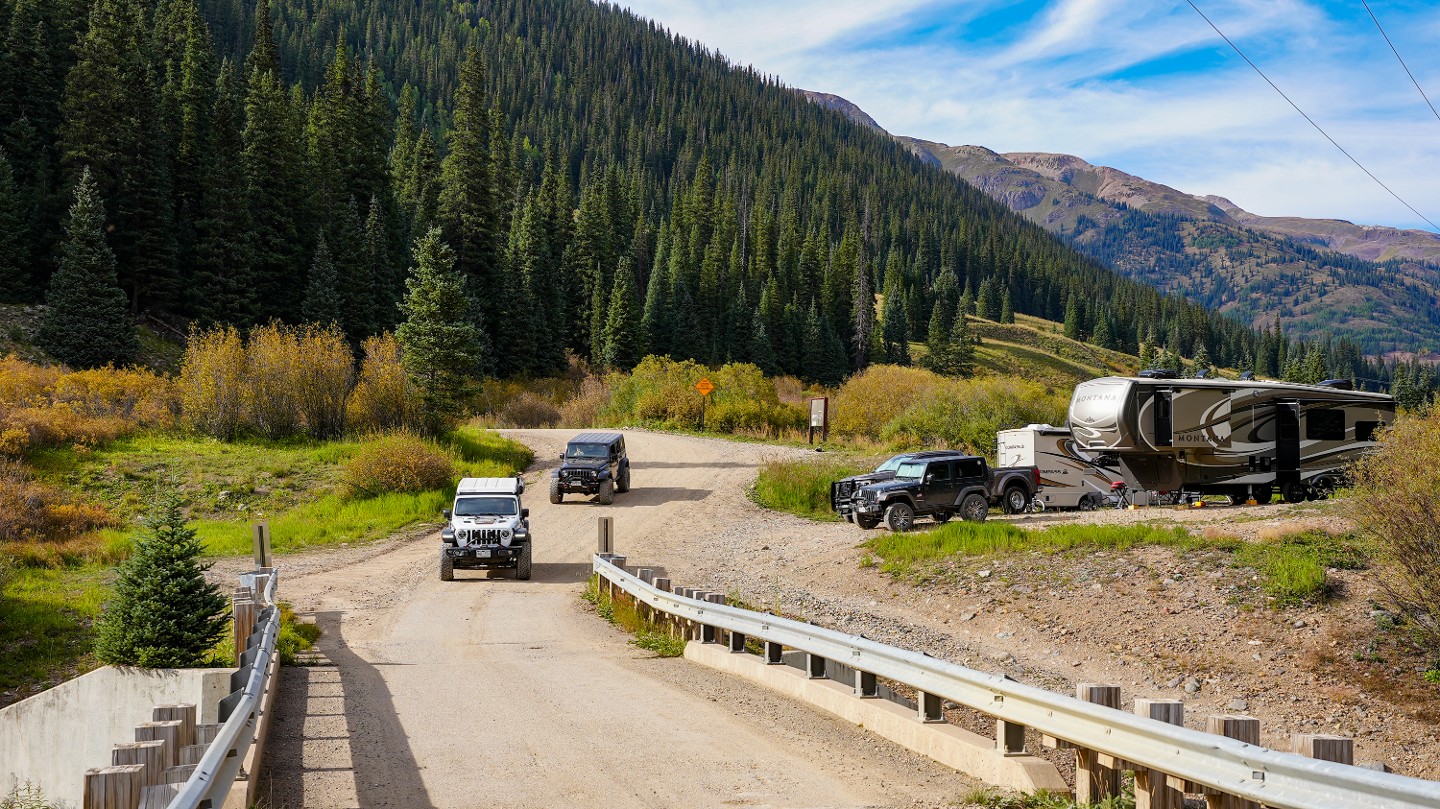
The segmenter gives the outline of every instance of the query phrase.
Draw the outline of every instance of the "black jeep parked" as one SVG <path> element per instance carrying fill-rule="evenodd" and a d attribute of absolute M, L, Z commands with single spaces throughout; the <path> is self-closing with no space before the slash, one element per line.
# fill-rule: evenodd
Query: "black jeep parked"
<path fill-rule="evenodd" d="M 856 522 L 863 527 L 874 527 L 882 517 L 891 531 L 905 531 L 912 527 L 917 516 L 930 516 L 937 522 L 946 522 L 955 514 L 968 521 L 983 522 L 988 514 L 993 482 L 991 473 L 984 458 L 963 455 L 936 459 L 914 459 L 902 462 L 898 467 L 892 480 L 873 484 L 860 489 L 857 497 Z"/>
<path fill-rule="evenodd" d="M 597 501 L 604 506 L 612 504 L 616 492 L 627 492 L 630 487 L 630 468 L 623 435 L 616 433 L 585 433 L 571 439 L 561 459 L 562 465 L 551 473 L 549 493 L 551 502 L 557 504 L 562 502 L 565 493 L 580 493 L 597 496 Z"/>
<path fill-rule="evenodd" d="M 857 522 L 857 508 L 859 501 L 859 492 L 863 487 L 876 483 L 893 479 L 897 470 L 902 463 L 913 460 L 964 456 L 965 453 L 952 450 L 925 450 L 893 456 L 871 472 L 865 473 L 844 478 L 831 484 L 831 499 L 832 507 L 840 517 L 848 521 Z M 877 527 L 880 516 L 859 518 L 858 524 L 865 529 Z"/>

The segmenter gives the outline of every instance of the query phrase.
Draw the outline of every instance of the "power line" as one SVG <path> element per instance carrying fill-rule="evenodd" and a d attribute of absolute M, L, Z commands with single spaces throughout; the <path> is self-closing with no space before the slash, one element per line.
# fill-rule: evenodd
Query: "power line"
<path fill-rule="evenodd" d="M 1381 25 L 1377 17 L 1366 0 L 1361 1 L 1374 22 L 1377 28 L 1404 69 L 1410 79 L 1435 116 L 1440 120 L 1440 113 L 1435 107 L 1419 84 L 1417 80 Z"/>
<path fill-rule="evenodd" d="M 1186 0 L 1189 5 L 1209 24 L 1211 28 L 1285 100 L 1313 127 L 1353 163 L 1377 184 L 1418 217 L 1440 232 L 1440 226 L 1422 214 L 1377 177 L 1332 137 L 1287 95 L 1227 36 L 1223 33 L 1213 21 L 1200 10 L 1193 0 Z"/>

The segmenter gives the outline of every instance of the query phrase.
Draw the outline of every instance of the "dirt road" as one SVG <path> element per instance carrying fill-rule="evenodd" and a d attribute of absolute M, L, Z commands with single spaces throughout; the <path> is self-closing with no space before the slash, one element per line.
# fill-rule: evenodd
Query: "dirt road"
<path fill-rule="evenodd" d="M 483 572 L 457 571 L 457 581 L 443 584 L 436 575 L 438 543 L 433 532 L 385 545 L 285 560 L 284 596 L 303 612 L 313 612 L 325 633 L 319 645 L 335 666 L 285 670 L 276 723 L 271 732 L 262 798 L 273 807 L 353 807 L 740 806 L 855 807 L 951 805 L 974 784 L 942 767 L 873 739 L 863 731 L 681 660 L 659 660 L 627 644 L 627 638 L 584 610 L 580 597 L 600 515 L 614 516 L 619 547 L 637 562 L 696 559 L 710 555 L 686 552 L 741 524 L 764 532 L 767 521 L 797 522 L 758 512 L 743 495 L 761 459 L 784 449 L 637 432 L 629 437 L 634 489 L 606 508 L 574 495 L 558 506 L 547 503 L 543 483 L 569 432 L 527 431 L 516 435 L 537 449 L 527 504 L 536 538 L 534 580 L 488 579 Z M 844 534 L 837 525 L 818 533 Z"/>

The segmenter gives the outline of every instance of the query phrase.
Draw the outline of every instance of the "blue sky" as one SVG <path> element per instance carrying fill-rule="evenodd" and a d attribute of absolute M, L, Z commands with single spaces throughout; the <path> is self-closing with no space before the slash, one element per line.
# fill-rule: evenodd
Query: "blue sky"
<path fill-rule="evenodd" d="M 836 93 L 858 104 L 891 132 L 952 144 L 977 144 L 999 151 L 1067 152 L 1196 194 L 1218 194 L 1257 214 L 1347 219 L 1358 223 L 1430 228 L 1327 142 L 1221 40 L 1184 0 L 902 0 L 886 3 L 851 0 L 624 0 L 623 6 L 797 87 Z M 1440 224 L 1440 123 L 1408 78 L 1359 0 L 1195 0 L 1197 4 L 1269 77 L 1365 166 L 1429 219 Z M 1440 2 L 1370 0 L 1371 7 L 1426 93 L 1440 106 Z"/>

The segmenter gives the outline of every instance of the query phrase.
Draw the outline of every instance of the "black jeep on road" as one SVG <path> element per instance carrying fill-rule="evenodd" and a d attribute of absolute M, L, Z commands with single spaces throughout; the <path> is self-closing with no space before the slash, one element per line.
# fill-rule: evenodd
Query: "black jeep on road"
<path fill-rule="evenodd" d="M 601 505 L 612 505 L 615 493 L 627 492 L 630 487 L 630 467 L 623 436 L 619 433 L 597 433 L 580 434 L 569 441 L 560 467 L 551 473 L 549 493 L 551 503 L 562 503 L 565 493 L 579 493 L 596 496 Z"/>
<path fill-rule="evenodd" d="M 844 478 L 831 484 L 831 506 L 841 518 L 851 522 L 857 522 L 857 508 L 859 501 L 859 492 L 863 487 L 876 483 L 893 479 L 902 463 L 913 460 L 965 456 L 965 453 L 952 450 L 927 450 L 895 455 L 870 472 Z M 880 518 L 876 516 L 858 520 L 858 524 L 864 528 L 874 528 L 878 523 Z"/>

